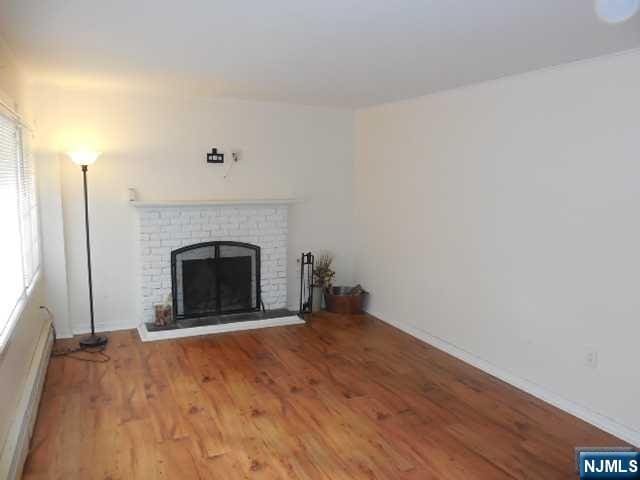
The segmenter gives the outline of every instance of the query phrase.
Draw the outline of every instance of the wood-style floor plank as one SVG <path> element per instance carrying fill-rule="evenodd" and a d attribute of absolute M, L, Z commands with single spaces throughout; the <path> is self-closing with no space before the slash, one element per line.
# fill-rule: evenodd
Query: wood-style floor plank
<path fill-rule="evenodd" d="M 51 360 L 34 435 L 23 475 L 24 480 L 57 479 L 135 480 L 196 479 L 408 479 L 574 479 L 574 446 L 619 446 L 621 441 L 434 348 L 370 316 L 340 316 L 323 313 L 313 317 L 304 325 L 142 344 L 134 330 L 110 333 L 107 363 L 87 363 L 64 357 Z M 70 342 L 57 342 L 61 348 Z"/>

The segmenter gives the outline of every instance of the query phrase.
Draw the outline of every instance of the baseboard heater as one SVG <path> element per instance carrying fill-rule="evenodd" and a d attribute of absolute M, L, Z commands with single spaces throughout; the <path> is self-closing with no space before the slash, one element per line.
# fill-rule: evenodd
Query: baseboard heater
<path fill-rule="evenodd" d="M 17 480 L 21 479 L 23 467 L 29 451 L 29 446 L 37 417 L 47 369 L 53 345 L 53 332 L 49 321 L 43 327 L 32 359 L 23 394 L 18 402 L 13 422 L 8 433 L 7 438 L 0 457 L 0 479 Z"/>

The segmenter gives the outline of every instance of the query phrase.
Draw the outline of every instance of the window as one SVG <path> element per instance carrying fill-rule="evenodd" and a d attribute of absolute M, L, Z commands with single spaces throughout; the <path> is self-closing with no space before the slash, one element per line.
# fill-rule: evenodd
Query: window
<path fill-rule="evenodd" d="M 22 127 L 16 118 L 0 111 L 0 282 L 0 352 L 6 342 L 14 324 L 25 302 L 29 288 L 34 281 L 40 265 L 40 251 L 36 191 L 33 162 L 30 145 L 30 132 Z"/>

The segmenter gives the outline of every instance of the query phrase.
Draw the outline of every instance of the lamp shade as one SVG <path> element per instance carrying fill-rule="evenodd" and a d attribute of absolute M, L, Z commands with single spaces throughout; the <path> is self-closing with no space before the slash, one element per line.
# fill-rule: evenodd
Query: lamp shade
<path fill-rule="evenodd" d="M 94 163 L 100 155 L 100 152 L 84 151 L 73 151 L 68 153 L 69 156 L 74 163 L 78 165 L 90 165 Z"/>

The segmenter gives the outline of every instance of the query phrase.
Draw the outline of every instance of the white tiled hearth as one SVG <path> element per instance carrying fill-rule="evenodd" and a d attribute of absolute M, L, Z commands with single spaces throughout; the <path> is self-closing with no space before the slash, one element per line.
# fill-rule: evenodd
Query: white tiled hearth
<path fill-rule="evenodd" d="M 171 291 L 171 251 L 181 247 L 211 241 L 231 241 L 249 243 L 260 247 L 261 296 L 267 310 L 282 308 L 287 306 L 287 229 L 288 205 L 292 200 L 258 200 L 252 201 L 228 200 L 224 201 L 190 202 L 132 202 L 139 212 L 139 231 L 141 314 L 139 331 L 143 340 L 159 339 L 279 325 L 302 322 L 296 316 L 265 320 L 156 332 L 148 332 L 144 323 L 154 321 L 154 305 L 164 303 Z"/>

